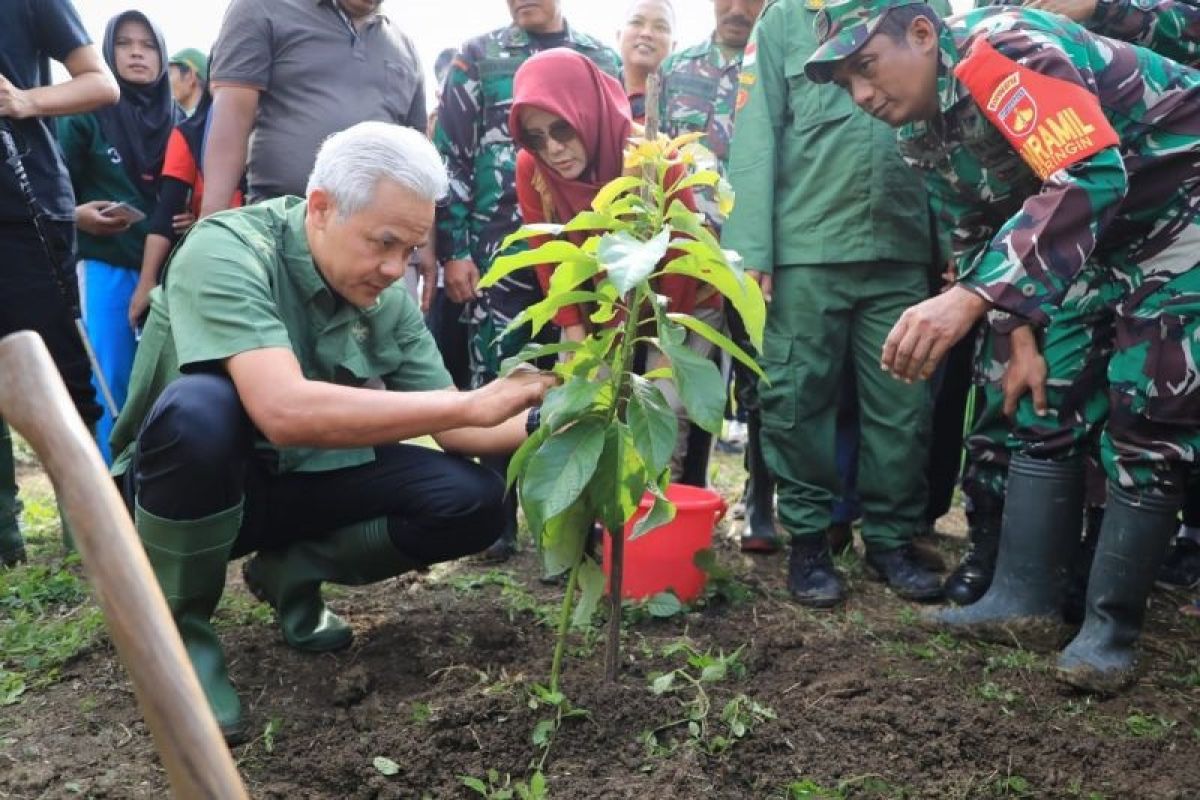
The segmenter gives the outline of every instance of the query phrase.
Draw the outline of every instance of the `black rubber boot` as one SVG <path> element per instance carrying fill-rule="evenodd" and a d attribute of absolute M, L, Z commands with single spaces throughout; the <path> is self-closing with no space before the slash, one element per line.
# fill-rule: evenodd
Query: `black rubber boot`
<path fill-rule="evenodd" d="M 294 648 L 310 652 L 324 652 L 342 649 L 351 643 L 353 635 L 349 625 L 326 606 L 321 595 L 321 583 L 326 582 L 353 586 L 370 584 L 419 568 L 421 564 L 395 548 L 388 533 L 386 518 L 380 517 L 340 528 L 322 538 L 299 542 L 279 551 L 262 551 L 243 564 L 243 577 L 252 594 L 275 608 L 285 640 Z"/>
<path fill-rule="evenodd" d="M 969 545 L 956 568 L 945 580 L 943 588 L 946 599 L 957 605 L 962 606 L 973 604 L 985 594 L 992 582 L 1000 539 L 1003 511 L 987 512 L 968 512 L 968 531 Z"/>
<path fill-rule="evenodd" d="M 835 567 L 824 536 L 819 535 L 793 538 L 789 561 L 788 588 L 794 599 L 802 605 L 819 608 L 829 608 L 842 603 L 846 596 L 845 584 Z"/>
<path fill-rule="evenodd" d="M 1080 551 L 1073 565 L 1064 603 L 1064 618 L 1072 625 L 1080 624 L 1084 620 L 1088 582 L 1104 517 L 1104 506 L 1087 506 L 1085 514 L 1085 522 Z"/>
<path fill-rule="evenodd" d="M 1084 500 L 1084 472 L 1080 460 L 1056 462 L 1015 455 L 1011 460 L 996 567 L 991 586 L 977 602 L 967 606 L 939 609 L 926 616 L 926 622 L 940 629 L 985 640 L 1045 649 L 1058 648 L 1069 632 L 1061 612 L 1068 574 L 1078 552 Z"/>
<path fill-rule="evenodd" d="M 774 506 L 775 484 L 763 459 L 760 436 L 761 430 L 761 414 L 755 410 L 748 414 L 748 435 L 745 454 L 745 463 L 747 475 L 743 497 L 745 512 L 744 522 L 740 536 L 741 551 L 767 553 L 778 551 L 781 543 L 776 533 L 774 518 Z"/>
<path fill-rule="evenodd" d="M 1136 659 L 1135 644 L 1141 633 L 1147 599 L 1157 571 L 1177 524 L 1176 516 L 1184 501 L 1181 494 L 1163 495 L 1137 494 L 1124 490 L 1109 482 L 1107 505 L 1088 585 L 1086 619 L 1078 634 L 1065 649 L 1058 660 L 1058 677 L 1067 683 L 1085 691 L 1103 694 L 1114 693 L 1130 685 L 1135 679 Z"/>
<path fill-rule="evenodd" d="M 11 436 L 5 422 L 0 418 L 0 566 L 9 567 L 26 561 L 25 544 L 19 526 L 19 520 L 22 509 L 18 496 Z"/>

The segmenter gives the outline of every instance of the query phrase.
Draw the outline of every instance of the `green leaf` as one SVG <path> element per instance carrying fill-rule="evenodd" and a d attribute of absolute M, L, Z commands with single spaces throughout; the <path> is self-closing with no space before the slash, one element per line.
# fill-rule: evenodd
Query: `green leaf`
<path fill-rule="evenodd" d="M 676 517 L 676 507 L 667 499 L 658 486 L 651 484 L 646 488 L 654 497 L 654 502 L 650 509 L 644 517 L 638 521 L 629 537 L 630 542 L 660 527 L 669 523 Z"/>
<path fill-rule="evenodd" d="M 376 770 L 385 776 L 393 776 L 399 773 L 399 765 L 394 761 L 383 756 L 379 756 L 374 759 L 372 763 Z"/>
<path fill-rule="evenodd" d="M 765 375 L 755 359 L 747 353 L 730 339 L 703 321 L 686 314 L 676 313 L 669 313 L 666 317 L 693 331 L 740 361 L 762 379 L 766 379 Z"/>
<path fill-rule="evenodd" d="M 689 174 L 678 182 L 672 189 L 672 195 L 687 189 L 699 186 L 708 187 L 716 187 L 720 180 L 720 176 L 716 171 L 710 170 L 701 170 L 696 172 Z"/>
<path fill-rule="evenodd" d="M 518 270 L 538 265 L 555 264 L 572 258 L 587 258 L 576 244 L 562 240 L 551 240 L 534 249 L 503 256 L 495 259 L 480 280 L 478 286 L 481 289 L 490 287 L 504 277 Z"/>
<path fill-rule="evenodd" d="M 701 673 L 700 680 L 703 682 L 714 682 L 722 680 L 726 677 L 727 673 L 726 663 L 719 660 L 705 666 Z"/>
<path fill-rule="evenodd" d="M 595 515 L 590 504 L 582 501 L 574 504 L 564 512 L 546 520 L 538 542 L 542 557 L 544 573 L 548 578 L 559 575 L 573 567 L 580 560 Z"/>
<path fill-rule="evenodd" d="M 593 256 L 583 256 L 562 261 L 553 270 L 547 293 L 547 296 L 552 296 L 560 292 L 569 291 L 579 286 L 597 274 L 600 270 L 599 261 Z"/>
<path fill-rule="evenodd" d="M 682 613 L 683 605 L 673 592 L 665 591 L 652 596 L 647 603 L 647 610 L 654 618 L 668 618 Z"/>
<path fill-rule="evenodd" d="M 621 176 L 606 184 L 596 195 L 591 204 L 593 210 L 601 213 L 606 212 L 615 200 L 621 195 L 644 185 L 644 180 L 634 176 Z"/>
<path fill-rule="evenodd" d="M 633 441 L 648 472 L 652 475 L 662 471 L 668 464 L 676 446 L 678 431 L 678 419 L 658 387 L 642 376 L 633 375 L 627 409 L 627 418 Z"/>
<path fill-rule="evenodd" d="M 540 771 L 535 771 L 531 777 L 529 783 L 529 789 L 531 797 L 535 800 L 542 800 L 546 797 L 547 785 L 544 774 Z"/>
<path fill-rule="evenodd" d="M 650 240 L 644 242 L 624 230 L 602 236 L 596 256 L 607 273 L 608 280 L 624 295 L 649 277 L 666 254 L 670 240 L 670 228 L 665 228 Z"/>
<path fill-rule="evenodd" d="M 520 446 L 510 459 L 506 475 L 507 487 L 511 488 L 515 484 L 522 473 L 529 458 L 537 451 L 549 434 L 547 426 L 540 426 Z"/>
<path fill-rule="evenodd" d="M 690 421 L 714 435 L 719 435 L 723 419 L 725 400 L 724 381 L 717 366 L 710 360 L 695 353 L 684 344 L 685 332 L 667 318 L 662 310 L 656 307 L 656 313 L 659 318 L 659 346 L 670 361 L 677 389 Z"/>
<path fill-rule="evenodd" d="M 502 242 L 498 252 L 502 253 L 508 250 L 510 246 L 516 243 L 540 236 L 557 236 L 564 226 L 558 224 L 550 223 L 530 223 L 525 225 L 507 236 Z"/>
<path fill-rule="evenodd" d="M 591 557 L 585 557 L 581 564 L 577 578 L 581 593 L 573 613 L 572 626 L 579 628 L 584 628 L 590 625 L 603 593 L 605 585 L 605 577 L 601 568 Z"/>
<path fill-rule="evenodd" d="M 704 215 L 690 209 L 678 199 L 672 202 L 667 214 L 667 220 L 676 231 L 683 233 L 719 253 L 721 249 L 719 242 L 710 229 L 706 225 Z"/>
<path fill-rule="evenodd" d="M 652 692 L 657 695 L 661 695 L 670 690 L 674 682 L 675 674 L 675 670 L 659 676 L 652 681 L 651 686 Z"/>
<path fill-rule="evenodd" d="M 609 302 L 604 296 L 592 291 L 571 291 L 552 295 L 526 308 L 505 327 L 504 335 L 518 330 L 527 324 L 531 325 L 531 335 L 536 335 L 563 307 L 591 302 L 602 304 Z"/>
<path fill-rule="evenodd" d="M 724 296 L 742 318 L 746 326 L 747 333 L 756 349 L 762 350 L 762 336 L 766 312 L 765 301 L 757 284 L 747 276 L 730 267 L 723 259 L 718 259 L 710 253 L 703 255 L 693 252 L 667 261 L 659 274 L 674 274 L 683 275 L 707 283 Z M 697 242 L 673 242 L 671 248 L 696 251 L 700 248 Z"/>
<path fill-rule="evenodd" d="M 555 729 L 555 720 L 551 719 L 543 719 L 536 724 L 532 732 L 532 741 L 535 746 L 540 747 L 544 747 L 549 741 Z"/>
<path fill-rule="evenodd" d="M 609 384 L 586 379 L 580 376 L 576 376 L 549 391 L 543 401 L 541 415 L 542 425 L 553 431 L 579 417 L 594 404 L 600 394 Z"/>
<path fill-rule="evenodd" d="M 587 487 L 589 481 L 594 473 L 605 444 L 606 421 L 599 417 L 585 417 L 569 427 L 551 435 L 530 459 L 524 472 L 522 484 L 522 500 L 538 505 L 543 520 L 556 516 L 571 506 Z"/>
<path fill-rule="evenodd" d="M 486 784 L 480 779 L 473 777 L 460 774 L 459 778 L 463 785 L 481 795 L 485 797 L 489 796 L 489 790 Z"/>
<path fill-rule="evenodd" d="M 733 571 L 719 563 L 715 551 L 709 547 L 696 551 L 693 557 L 693 564 L 704 573 L 710 579 L 718 581 L 733 579 Z"/>
<path fill-rule="evenodd" d="M 501 363 L 500 374 L 507 375 L 523 363 L 534 363 L 543 358 L 560 354 L 566 352 L 574 352 L 582 348 L 582 343 L 573 341 L 562 341 L 548 344 L 541 344 L 531 343 L 526 345 L 514 356 L 507 358 Z"/>
<path fill-rule="evenodd" d="M 604 450 L 588 493 L 602 523 L 611 531 L 623 530 L 625 522 L 635 513 L 648 483 L 648 475 L 635 446 L 631 429 L 622 422 L 607 429 Z"/>
<path fill-rule="evenodd" d="M 582 231 L 603 231 L 620 230 L 628 227 L 628 223 L 615 218 L 612 214 L 593 211 L 581 211 L 566 224 L 560 227 L 562 233 Z"/>

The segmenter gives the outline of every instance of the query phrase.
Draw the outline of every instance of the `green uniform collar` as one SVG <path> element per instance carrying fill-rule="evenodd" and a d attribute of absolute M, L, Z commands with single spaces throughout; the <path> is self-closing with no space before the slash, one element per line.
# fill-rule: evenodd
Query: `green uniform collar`
<path fill-rule="evenodd" d="M 532 42 L 530 35 L 523 29 L 514 24 L 503 30 L 500 40 L 502 46 L 509 49 L 524 49 L 529 47 Z M 585 33 L 576 33 L 564 18 L 563 25 L 563 32 L 565 36 L 565 43 L 590 48 L 599 48 L 599 43 Z"/>
<path fill-rule="evenodd" d="M 707 39 L 678 52 L 677 59 L 706 59 L 713 65 L 719 68 L 724 69 L 732 65 L 741 65 L 744 51 L 731 58 L 726 59 L 723 49 L 715 42 L 715 32 Z"/>

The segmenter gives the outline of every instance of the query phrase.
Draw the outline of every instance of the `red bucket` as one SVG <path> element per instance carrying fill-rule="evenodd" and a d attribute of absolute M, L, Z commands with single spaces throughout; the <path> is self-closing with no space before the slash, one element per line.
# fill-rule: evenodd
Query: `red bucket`
<path fill-rule="evenodd" d="M 722 498 L 711 490 L 680 484 L 671 484 L 665 494 L 676 507 L 676 515 L 671 523 L 655 529 L 632 541 L 628 541 L 634 527 L 653 505 L 653 496 L 647 493 L 641 501 L 638 510 L 625 525 L 624 566 L 622 580 L 622 597 L 629 599 L 643 599 L 670 589 L 682 602 L 691 602 L 699 597 L 705 585 L 707 575 L 693 564 L 695 552 L 711 547 L 714 527 L 724 517 L 727 507 Z M 611 559 L 611 538 L 606 530 L 604 537 L 604 574 L 609 578 Z"/>

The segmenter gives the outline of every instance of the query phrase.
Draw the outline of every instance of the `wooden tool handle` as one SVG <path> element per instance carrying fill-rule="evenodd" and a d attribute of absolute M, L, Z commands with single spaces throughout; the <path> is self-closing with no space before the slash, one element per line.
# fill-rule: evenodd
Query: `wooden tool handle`
<path fill-rule="evenodd" d="M 174 795 L 180 798 L 244 799 L 248 796 L 199 684 L 131 520 L 89 432 L 78 415 L 42 339 L 32 332 L 20 332 L 0 340 L 0 414 L 32 445 L 49 474 L 117 650 L 131 676 L 138 701 L 168 775 Z"/>

